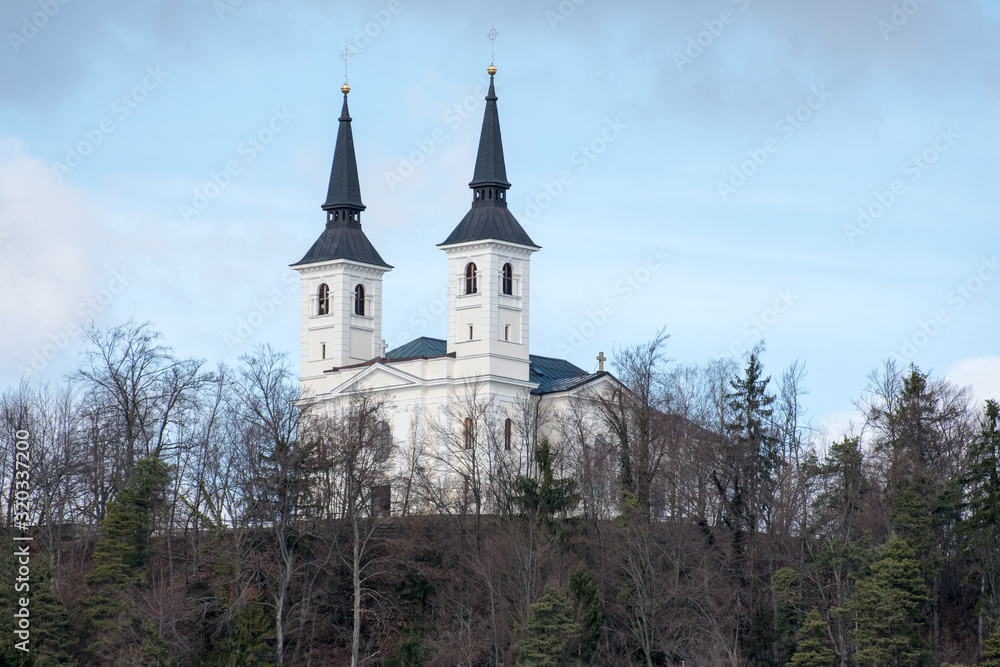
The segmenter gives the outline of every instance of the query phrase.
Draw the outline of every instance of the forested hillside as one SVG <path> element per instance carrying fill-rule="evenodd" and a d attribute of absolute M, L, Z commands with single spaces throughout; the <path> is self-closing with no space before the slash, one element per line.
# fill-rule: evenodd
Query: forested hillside
<path fill-rule="evenodd" d="M 996 402 L 975 404 L 966 389 L 888 360 L 859 382 L 856 403 L 863 418 L 853 432 L 832 437 L 811 430 L 800 402 L 809 382 L 802 366 L 770 372 L 762 346 L 742 359 L 687 365 L 667 361 L 667 336 L 615 353 L 617 389 L 584 397 L 589 409 L 555 417 L 527 395 L 515 414 L 504 413 L 470 381 L 448 417 L 456 425 L 471 420 L 471 433 L 417 422 L 410 433 L 387 433 L 384 419 L 393 396 L 364 392 L 331 412 L 298 395 L 298 380 L 285 356 L 261 346 L 231 369 L 180 356 L 149 325 L 128 324 L 90 332 L 76 372 L 59 384 L 24 383 L 0 395 L 3 507 L 1 664 L 186 665 L 743 665 L 1000 665 L 1000 411 Z M 16 649 L 20 597 L 30 595 L 30 653 Z M 30 593 L 14 592 L 23 544 L 30 544 Z M 17 451 L 29 451 L 30 476 L 18 475 Z M 515 444 L 506 450 L 503 423 L 512 419 Z"/>

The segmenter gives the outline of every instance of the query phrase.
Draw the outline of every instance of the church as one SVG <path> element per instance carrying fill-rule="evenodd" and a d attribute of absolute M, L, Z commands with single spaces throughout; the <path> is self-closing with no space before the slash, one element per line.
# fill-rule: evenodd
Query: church
<path fill-rule="evenodd" d="M 349 85 L 342 85 L 344 99 L 324 210 L 327 222 L 318 239 L 293 267 L 301 277 L 300 393 L 322 403 L 339 401 L 362 388 L 382 392 L 391 397 L 391 415 L 385 427 L 399 446 L 430 424 L 440 433 L 451 432 L 470 449 L 472 419 L 454 408 L 472 395 L 487 400 L 499 418 L 491 422 L 496 444 L 509 451 L 518 428 L 516 415 L 527 405 L 553 415 L 587 402 L 576 400 L 615 380 L 603 368 L 603 353 L 598 373 L 588 373 L 566 360 L 530 353 L 531 261 L 539 248 L 508 209 L 508 188 L 494 79 L 497 69 L 492 65 L 481 134 L 471 182 L 472 199 L 469 211 L 437 245 L 445 254 L 441 269 L 447 272 L 447 339 L 421 337 L 387 351 L 382 335 L 383 276 L 392 269 L 366 236 L 361 218 L 364 211 L 348 104 Z M 558 440 L 557 431 L 540 434 Z"/>

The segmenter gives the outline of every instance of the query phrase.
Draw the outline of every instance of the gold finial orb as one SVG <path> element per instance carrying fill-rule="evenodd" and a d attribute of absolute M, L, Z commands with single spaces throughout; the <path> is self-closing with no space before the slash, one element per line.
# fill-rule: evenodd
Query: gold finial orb
<path fill-rule="evenodd" d="M 344 95 L 347 95 L 350 91 L 351 90 L 350 86 L 346 83 L 341 86 L 341 90 Z"/>
<path fill-rule="evenodd" d="M 488 68 L 487 71 L 490 76 L 492 76 L 496 74 L 497 70 L 497 68 L 491 64 Z"/>

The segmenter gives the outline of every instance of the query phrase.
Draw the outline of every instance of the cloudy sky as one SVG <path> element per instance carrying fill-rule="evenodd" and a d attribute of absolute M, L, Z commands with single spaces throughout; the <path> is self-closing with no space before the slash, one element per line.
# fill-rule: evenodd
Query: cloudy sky
<path fill-rule="evenodd" d="M 162 1 L 5 0 L 0 12 L 0 384 L 14 383 L 25 373 L 56 381 L 76 363 L 80 326 L 150 319 L 179 354 L 229 363 L 260 341 L 298 353 L 297 277 L 289 270 L 320 233 L 344 75 L 341 49 L 354 50 L 348 72 L 367 235 L 394 270 L 385 278 L 384 336 L 391 347 L 419 335 L 444 336 L 445 255 L 436 247 L 465 214 L 491 53 L 487 32 L 496 24 L 495 63 L 512 210 L 541 249 L 532 259 L 531 352 L 564 357 L 591 371 L 597 352 L 642 342 L 666 326 L 671 358 L 689 364 L 741 353 L 763 337 L 766 368 L 776 376 L 794 359 L 806 364 L 809 414 L 815 423 L 843 423 L 869 372 L 889 356 L 972 386 L 980 397 L 1000 395 L 1000 187 L 1000 6 L 987 0 L 730 0 L 616 3 L 593 0 L 492 3 L 380 0 L 352 2 L 234 0 Z"/>

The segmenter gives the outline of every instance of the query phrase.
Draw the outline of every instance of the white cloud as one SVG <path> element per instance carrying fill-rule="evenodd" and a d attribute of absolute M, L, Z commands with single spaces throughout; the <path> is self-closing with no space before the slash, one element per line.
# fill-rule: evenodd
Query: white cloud
<path fill-rule="evenodd" d="M 964 386 L 971 386 L 977 403 L 981 404 L 987 399 L 1000 400 L 1000 356 L 989 356 L 965 359 L 953 365 L 946 371 L 945 376 L 950 380 Z"/>
<path fill-rule="evenodd" d="M 69 323 L 87 324 L 79 311 L 100 289 L 100 281 L 108 282 L 108 277 L 102 276 L 99 264 L 101 238 L 94 238 L 100 228 L 97 212 L 79 190 L 59 181 L 49 165 L 25 153 L 19 140 L 0 137 L 0 287 L 0 307 L 6 326 L 0 327 L 0 343 L 7 370 L 29 363 L 33 355 L 62 331 Z M 55 344 L 61 357 L 70 340 L 64 345 Z"/>

